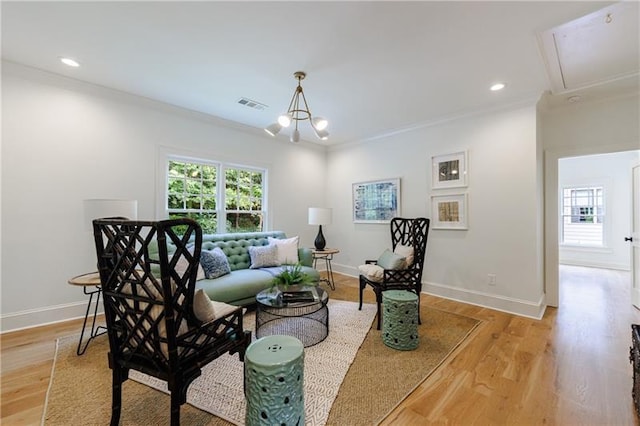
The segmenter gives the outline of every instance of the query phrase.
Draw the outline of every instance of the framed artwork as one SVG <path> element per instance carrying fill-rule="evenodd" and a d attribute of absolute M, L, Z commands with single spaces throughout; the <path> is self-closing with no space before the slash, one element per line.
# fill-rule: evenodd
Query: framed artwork
<path fill-rule="evenodd" d="M 400 215 L 400 178 L 389 179 L 356 183 L 352 184 L 353 212 L 353 223 L 389 223 L 392 218 Z"/>
<path fill-rule="evenodd" d="M 467 217 L 467 194 L 453 194 L 449 195 L 435 195 L 431 197 L 432 223 L 432 229 L 464 230 L 468 229 Z"/>
<path fill-rule="evenodd" d="M 437 189 L 463 187 L 467 187 L 467 152 L 464 151 L 451 154 L 432 157 L 432 189 Z"/>

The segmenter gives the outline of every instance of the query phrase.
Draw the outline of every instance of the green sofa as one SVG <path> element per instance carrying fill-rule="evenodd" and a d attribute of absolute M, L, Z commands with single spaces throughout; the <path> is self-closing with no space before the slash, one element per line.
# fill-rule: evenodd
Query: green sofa
<path fill-rule="evenodd" d="M 250 269 L 250 259 L 248 251 L 248 246 L 268 246 L 268 237 L 282 239 L 286 238 L 285 233 L 281 231 L 274 231 L 270 232 L 213 234 L 203 234 L 202 250 L 212 251 L 217 246 L 227 255 L 231 273 L 214 279 L 203 279 L 196 282 L 196 289 L 202 288 L 212 300 L 223 302 L 239 306 L 243 306 L 255 303 L 255 296 L 264 289 L 269 288 L 273 277 L 279 273 L 284 266 Z M 303 271 L 311 276 L 314 281 L 318 281 L 320 277 L 318 271 L 312 267 L 313 261 L 311 249 L 299 247 L 298 252 Z"/>

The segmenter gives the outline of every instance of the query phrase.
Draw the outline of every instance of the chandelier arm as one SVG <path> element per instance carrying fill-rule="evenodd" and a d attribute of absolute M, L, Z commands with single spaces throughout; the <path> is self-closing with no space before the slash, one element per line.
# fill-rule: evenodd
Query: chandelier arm
<path fill-rule="evenodd" d="M 303 118 L 303 120 L 308 118 L 311 122 L 311 112 L 309 108 L 307 103 L 306 98 L 303 91 L 301 89 L 301 93 L 304 104 L 305 109 L 307 116 L 306 118 Z"/>
<path fill-rule="evenodd" d="M 297 97 L 298 89 L 296 88 L 290 102 L 289 106 L 287 110 L 287 113 L 292 113 L 292 106 L 294 105 L 294 101 L 295 101 Z"/>
<path fill-rule="evenodd" d="M 295 101 L 294 110 L 295 129 L 298 130 L 299 112 L 299 97 L 300 89 L 299 91 L 300 86 L 299 85 L 296 91 L 296 97 Z"/>

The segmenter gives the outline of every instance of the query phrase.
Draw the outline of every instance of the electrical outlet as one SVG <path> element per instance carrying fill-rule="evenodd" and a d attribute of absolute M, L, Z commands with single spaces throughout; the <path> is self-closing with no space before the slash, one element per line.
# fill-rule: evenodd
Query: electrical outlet
<path fill-rule="evenodd" d="M 496 284 L 496 274 L 488 274 L 487 279 L 487 284 L 490 286 L 495 286 Z"/>

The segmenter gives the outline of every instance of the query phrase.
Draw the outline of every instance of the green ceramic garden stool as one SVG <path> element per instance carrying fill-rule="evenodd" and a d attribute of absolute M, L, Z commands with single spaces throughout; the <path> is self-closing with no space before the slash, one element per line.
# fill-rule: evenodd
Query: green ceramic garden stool
<path fill-rule="evenodd" d="M 279 335 L 273 335 L 261 338 L 250 344 L 246 351 L 244 364 L 246 409 L 245 422 L 247 426 L 258 425 L 269 425 L 304 426 L 305 420 L 303 387 L 304 359 L 304 347 L 300 340 L 291 336 Z"/>
<path fill-rule="evenodd" d="M 382 293 L 383 313 L 382 338 L 385 345 L 398 350 L 412 350 L 417 348 L 419 343 L 418 328 L 418 296 L 414 293 L 403 290 L 387 290 Z"/>

